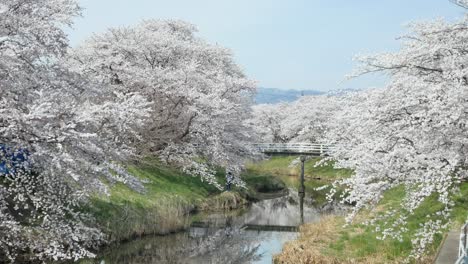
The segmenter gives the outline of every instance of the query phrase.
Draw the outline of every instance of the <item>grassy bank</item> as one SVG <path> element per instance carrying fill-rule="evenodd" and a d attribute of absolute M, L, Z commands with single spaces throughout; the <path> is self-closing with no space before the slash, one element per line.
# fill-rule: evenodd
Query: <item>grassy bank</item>
<path fill-rule="evenodd" d="M 147 234 L 165 234 L 186 228 L 190 223 L 189 212 L 195 210 L 197 206 L 203 203 L 207 197 L 219 195 L 221 191 L 210 185 L 201 181 L 199 177 L 194 177 L 187 175 L 176 169 L 171 168 L 156 161 L 147 161 L 141 164 L 129 166 L 128 169 L 130 173 L 145 181 L 145 193 L 139 193 L 122 184 L 112 186 L 110 196 L 97 196 L 93 198 L 87 209 L 96 219 L 98 224 L 108 236 L 110 241 L 120 241 Z"/>
<path fill-rule="evenodd" d="M 428 198 L 418 210 L 408 220 L 408 226 L 409 232 L 402 236 L 402 241 L 391 239 L 379 240 L 375 231 L 375 227 L 360 224 L 361 220 L 369 219 L 371 212 L 361 212 L 356 219 L 356 223 L 344 227 L 345 219 L 341 216 L 326 216 L 320 222 L 302 225 L 299 240 L 288 242 L 281 253 L 275 259 L 276 263 L 402 263 L 409 255 L 412 248 L 411 237 L 425 220 L 426 215 L 433 213 L 442 208 L 436 197 L 432 196 Z M 275 156 L 270 159 L 260 162 L 248 164 L 247 168 L 246 177 L 272 176 L 281 180 L 289 187 L 296 189 L 299 185 L 300 163 L 289 166 L 298 156 Z M 352 172 L 348 170 L 335 170 L 331 164 L 319 167 L 314 166 L 320 158 L 312 158 L 305 162 L 306 196 L 313 198 L 316 205 L 320 206 L 324 204 L 327 190 L 319 191 L 314 191 L 315 188 L 328 184 L 337 179 L 350 176 Z M 468 183 L 461 185 L 460 192 L 454 196 L 455 206 L 451 218 L 455 225 L 459 225 L 466 220 L 468 209 Z M 400 204 L 405 194 L 404 188 L 399 187 L 388 191 L 373 214 L 389 211 L 390 208 L 403 210 Z M 432 263 L 439 245 L 443 239 L 443 235 L 436 235 L 435 240 L 430 247 L 428 253 L 419 263 Z"/>
<path fill-rule="evenodd" d="M 344 227 L 345 221 L 343 216 L 327 216 L 317 223 L 306 224 L 301 227 L 299 238 L 286 244 L 283 249 L 282 253 L 275 257 L 275 263 L 403 263 L 412 250 L 411 238 L 425 221 L 428 214 L 434 213 L 442 208 L 436 197 L 432 196 L 428 198 L 414 214 L 408 218 L 408 233 L 404 234 L 401 241 L 389 238 L 382 240 L 376 239 L 375 227 L 359 224 L 363 220 L 369 219 L 371 212 L 361 212 L 356 219 L 356 223 Z M 275 165 L 290 162 L 293 158 L 277 157 L 263 164 L 253 164 L 250 168 L 252 173 L 261 170 L 257 168 L 269 168 L 271 173 L 283 178 L 288 177 L 290 186 L 297 186 L 297 168 L 293 168 L 290 172 L 280 169 Z M 459 194 L 454 195 L 455 206 L 452 215 L 453 225 L 459 225 L 466 220 L 468 209 L 468 182 L 461 186 Z M 400 204 L 405 194 L 404 188 L 400 187 L 388 191 L 373 214 L 378 214 L 392 209 L 403 210 Z M 306 183 L 306 188 L 314 187 L 324 183 L 323 181 L 349 176 L 349 171 L 333 171 L 332 167 L 312 168 L 306 165 L 306 176 L 308 171 L 310 175 L 321 176 L 323 180 Z M 427 255 L 416 263 L 433 263 L 436 252 L 443 239 L 443 235 L 436 235 L 435 240 L 429 248 Z M 321 193 L 312 194 L 312 196 L 321 197 Z M 383 221 L 377 224 L 383 226 Z M 289 173 L 286 177 L 283 173 Z"/>
<path fill-rule="evenodd" d="M 284 184 L 280 180 L 270 177 L 254 176 L 246 178 L 247 189 L 242 189 L 234 186 L 232 192 L 223 192 L 203 181 L 198 177 L 194 177 L 153 160 L 148 160 L 140 164 L 128 166 L 128 171 L 145 182 L 145 193 L 139 193 L 122 184 L 115 184 L 110 191 L 110 196 L 94 196 L 85 210 L 93 215 L 96 219 L 98 224 L 107 235 L 110 241 L 121 241 L 148 234 L 166 234 L 187 228 L 191 222 L 190 212 L 216 210 L 232 210 L 245 206 L 248 200 L 254 200 L 258 198 L 257 191 L 271 192 L 284 188 Z M 224 170 L 219 169 L 216 176 L 218 181 L 223 185 L 225 184 Z"/>

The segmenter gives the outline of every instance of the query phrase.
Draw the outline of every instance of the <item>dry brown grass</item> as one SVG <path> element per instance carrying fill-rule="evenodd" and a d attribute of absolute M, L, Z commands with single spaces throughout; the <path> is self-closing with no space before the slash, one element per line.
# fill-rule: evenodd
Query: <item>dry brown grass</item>
<path fill-rule="evenodd" d="M 337 227 L 341 222 L 338 217 L 328 216 L 316 223 L 303 225 L 300 229 L 300 235 L 297 240 L 286 243 L 282 252 L 274 257 L 274 264 L 313 264 L 318 263 L 329 264 L 342 263 L 341 261 L 334 257 L 327 256 L 322 253 L 337 233 Z"/>
<path fill-rule="evenodd" d="M 227 191 L 218 195 L 208 198 L 204 202 L 200 204 L 199 209 L 203 211 L 229 210 L 239 209 L 247 205 L 248 201 L 241 197 L 239 193 L 235 192 L 227 192 Z"/>
<path fill-rule="evenodd" d="M 274 257 L 274 264 L 336 264 L 338 263 L 353 264 L 357 263 L 370 264 L 405 263 L 404 258 L 392 260 L 386 258 L 384 252 L 379 252 L 374 254 L 370 254 L 362 257 L 353 257 L 352 248 L 346 248 L 338 254 L 330 249 L 330 244 L 336 240 L 340 231 L 344 230 L 344 221 L 343 217 L 335 216 L 325 216 L 318 222 L 303 225 L 300 229 L 300 234 L 297 240 L 286 243 L 282 252 Z M 429 256 L 424 259 L 412 263 L 428 264 L 433 262 L 433 256 Z M 360 233 L 361 229 L 355 229 L 355 232 Z"/>
<path fill-rule="evenodd" d="M 133 205 L 127 204 L 122 205 L 116 209 L 114 209 L 115 213 L 112 217 L 108 217 L 100 220 L 99 224 L 108 236 L 108 241 L 113 242 L 127 240 L 136 237 L 153 234 L 162 235 L 174 232 L 188 228 L 190 224 L 190 218 L 189 213 L 191 206 L 189 203 L 181 199 L 173 198 L 162 198 L 157 201 L 160 203 L 146 207 L 137 207 Z"/>

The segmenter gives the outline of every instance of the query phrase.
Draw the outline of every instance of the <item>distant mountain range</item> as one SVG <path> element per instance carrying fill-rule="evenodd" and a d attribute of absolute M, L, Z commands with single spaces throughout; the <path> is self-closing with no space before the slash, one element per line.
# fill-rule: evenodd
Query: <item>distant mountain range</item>
<path fill-rule="evenodd" d="M 297 90 L 289 89 L 289 90 L 274 88 L 264 88 L 262 87 L 257 89 L 257 93 L 255 101 L 256 104 L 267 104 L 265 103 L 273 104 L 283 102 L 289 102 L 297 100 L 300 96 L 305 95 L 318 95 L 325 94 L 324 92 L 313 90 Z"/>

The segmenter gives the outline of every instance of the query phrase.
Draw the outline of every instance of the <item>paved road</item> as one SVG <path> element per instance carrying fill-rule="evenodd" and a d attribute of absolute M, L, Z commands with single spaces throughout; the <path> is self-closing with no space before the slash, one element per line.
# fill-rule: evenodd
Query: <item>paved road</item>
<path fill-rule="evenodd" d="M 458 228 L 457 229 L 450 231 L 443 245 L 435 262 L 435 264 L 453 264 L 456 262 L 458 254 L 459 241 L 460 237 L 460 232 Z"/>

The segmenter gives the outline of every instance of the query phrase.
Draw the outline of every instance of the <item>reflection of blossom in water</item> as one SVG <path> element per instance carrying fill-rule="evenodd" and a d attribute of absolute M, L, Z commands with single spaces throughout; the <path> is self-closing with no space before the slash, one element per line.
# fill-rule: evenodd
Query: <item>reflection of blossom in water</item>
<path fill-rule="evenodd" d="M 167 236 L 158 236 L 139 239 L 122 245 L 105 253 L 103 257 L 90 262 L 82 263 L 100 263 L 104 260 L 106 264 L 139 264 L 143 263 L 196 264 L 231 263 L 233 264 L 250 263 L 260 259 L 261 255 L 258 250 L 260 244 L 257 238 L 252 236 L 245 236 L 245 232 L 238 227 L 225 227 L 227 228 L 215 230 L 208 228 L 200 228 L 194 232 L 176 234 Z"/>
<path fill-rule="evenodd" d="M 252 208 L 245 215 L 245 223 L 259 225 L 267 225 L 290 226 L 299 226 L 301 218 L 300 220 L 299 198 L 296 191 L 290 191 L 290 196 L 267 200 L 252 205 Z M 313 222 L 319 220 L 319 214 L 316 209 L 310 207 L 304 206 L 304 216 L 305 222 Z"/>
<path fill-rule="evenodd" d="M 227 227 L 223 229 L 215 231 L 214 234 L 203 237 L 200 241 L 201 243 L 195 248 L 190 256 L 193 262 L 188 263 L 248 263 L 261 259 L 261 254 L 258 253 L 259 244 L 258 238 L 244 235 L 247 233 L 238 227 Z"/>
<path fill-rule="evenodd" d="M 214 264 L 221 263 L 231 264 L 256 263 L 262 261 L 271 262 L 271 255 L 280 252 L 283 243 L 296 237 L 296 233 L 264 231 L 254 231 L 244 229 L 245 224 L 262 225 L 266 224 L 291 226 L 296 225 L 299 220 L 299 197 L 293 193 L 291 196 L 262 201 L 253 205 L 245 212 L 239 215 L 235 212 L 223 213 L 215 213 L 201 217 L 204 221 L 198 223 L 200 227 L 193 227 L 187 232 L 164 236 L 146 237 L 110 249 L 94 262 L 86 262 L 96 264 L 104 259 L 106 264 L 150 264 L 155 263 L 184 264 Z M 310 222 L 319 218 L 315 209 L 304 206 L 304 214 Z"/>

